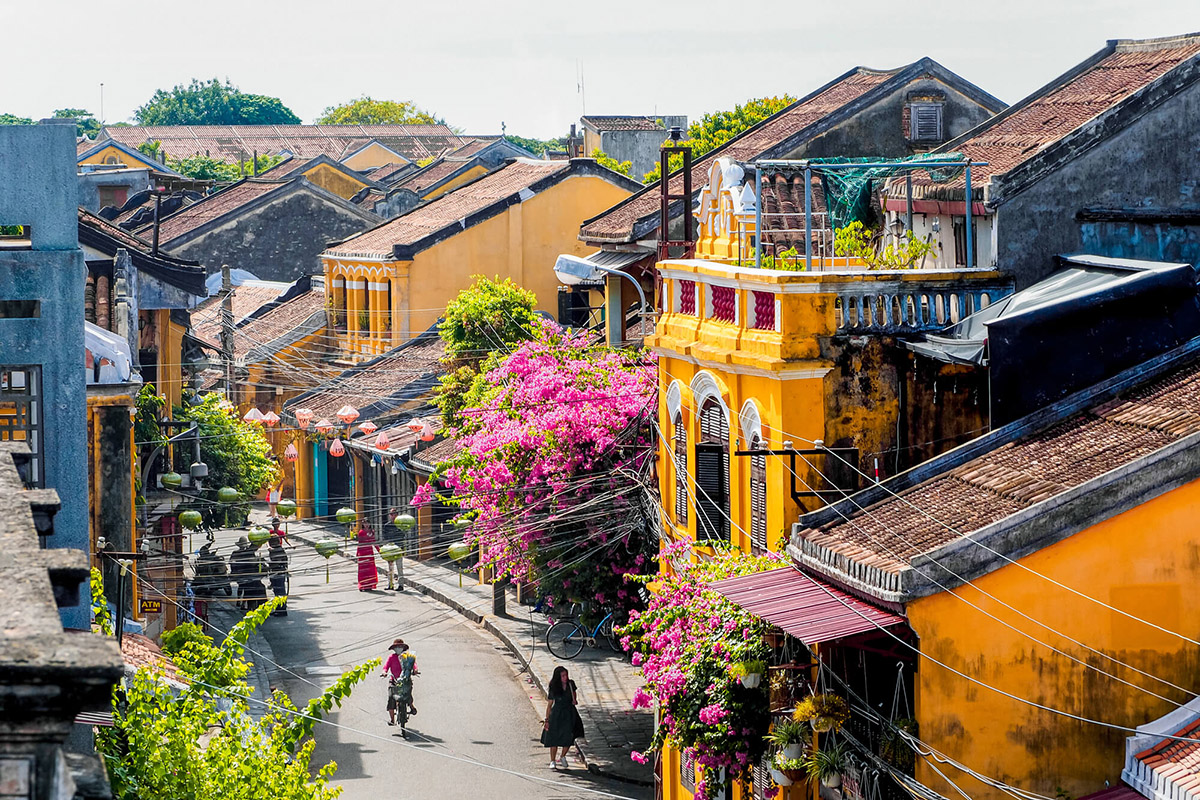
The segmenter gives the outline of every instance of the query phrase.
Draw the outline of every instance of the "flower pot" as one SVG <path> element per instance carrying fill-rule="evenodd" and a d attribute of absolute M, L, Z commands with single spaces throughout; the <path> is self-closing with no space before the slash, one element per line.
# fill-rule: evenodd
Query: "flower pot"
<path fill-rule="evenodd" d="M 804 745 L 800 743 L 787 744 L 782 749 L 782 754 L 785 759 L 798 759 L 802 757 L 803 753 Z"/>
<path fill-rule="evenodd" d="M 789 778 L 782 772 L 773 767 L 769 769 L 773 781 L 780 786 L 789 786 L 793 784 L 793 780 Z"/>
<path fill-rule="evenodd" d="M 740 682 L 745 688 L 752 689 L 757 688 L 760 684 L 762 676 L 761 673 L 750 673 L 740 677 Z"/>
<path fill-rule="evenodd" d="M 841 774 L 834 774 L 832 775 L 824 776 L 820 779 L 823 786 L 831 789 L 840 787 L 842 780 Z"/>
<path fill-rule="evenodd" d="M 804 779 L 804 770 L 800 769 L 786 769 L 782 771 L 783 775 L 788 779 L 793 782 L 799 781 Z"/>
<path fill-rule="evenodd" d="M 831 731 L 835 725 L 835 720 L 830 717 L 815 717 L 811 720 L 811 724 L 814 731 L 818 733 L 825 733 Z"/>

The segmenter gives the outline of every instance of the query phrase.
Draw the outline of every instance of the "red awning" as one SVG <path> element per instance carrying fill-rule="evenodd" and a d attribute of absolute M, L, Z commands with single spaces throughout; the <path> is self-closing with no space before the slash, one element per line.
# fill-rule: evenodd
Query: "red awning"
<path fill-rule="evenodd" d="M 767 621 L 807 644 L 815 644 L 904 623 L 903 617 L 872 605 L 828 584 L 790 567 L 714 582 L 710 587 L 750 613 Z"/>

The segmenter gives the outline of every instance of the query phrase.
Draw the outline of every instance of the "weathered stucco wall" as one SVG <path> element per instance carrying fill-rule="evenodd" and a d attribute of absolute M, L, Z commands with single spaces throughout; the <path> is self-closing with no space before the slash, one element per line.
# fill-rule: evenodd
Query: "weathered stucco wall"
<path fill-rule="evenodd" d="M 169 249 L 174 256 L 198 261 L 216 270 L 225 263 L 234 268 L 247 270 L 263 280 L 293 281 L 305 275 L 318 274 L 322 271 L 319 255 L 330 242 L 363 230 L 374 224 L 351 212 L 306 192 L 294 192 L 273 203 L 254 209 L 195 239 Z"/>
<path fill-rule="evenodd" d="M 1200 151 L 1200 84 L 1193 84 L 1120 132 L 1050 173 L 997 208 L 997 266 L 1015 276 L 1018 290 L 1044 277 L 1052 268 L 1052 255 L 1084 251 L 1102 255 L 1200 263 L 1200 223 L 1190 222 L 1167 225 L 1077 221 L 1076 215 L 1081 209 L 1097 207 L 1146 211 L 1194 211 L 1200 204 L 1200 165 L 1195 154 Z"/>

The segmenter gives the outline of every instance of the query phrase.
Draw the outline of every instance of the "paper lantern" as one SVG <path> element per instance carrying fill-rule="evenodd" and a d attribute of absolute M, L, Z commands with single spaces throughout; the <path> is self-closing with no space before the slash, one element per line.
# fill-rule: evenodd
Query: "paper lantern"
<path fill-rule="evenodd" d="M 365 435 L 369 435 L 379 429 L 378 426 L 369 420 L 362 423 L 358 427 L 359 431 Z"/>
<path fill-rule="evenodd" d="M 421 431 L 426 424 L 420 418 L 414 418 L 409 420 L 406 425 L 409 430 L 416 432 Z"/>
<path fill-rule="evenodd" d="M 391 543 L 380 546 L 379 550 L 380 556 L 387 562 L 393 562 L 399 559 L 403 556 L 403 549 L 398 545 Z"/>
<path fill-rule="evenodd" d="M 256 407 L 252 407 L 243 417 L 243 421 L 250 422 L 261 422 L 265 419 L 263 415 Z"/>
<path fill-rule="evenodd" d="M 465 541 L 461 541 L 451 544 L 448 548 L 447 553 L 450 559 L 457 561 L 465 558 L 470 555 L 472 548 Z"/>
<path fill-rule="evenodd" d="M 230 503 L 237 502 L 241 496 L 237 489 L 226 486 L 219 489 L 217 493 L 217 498 L 220 503 Z"/>
<path fill-rule="evenodd" d="M 314 426 L 316 431 L 323 434 L 328 433 L 333 430 L 333 423 L 326 419 L 320 419 Z"/>
<path fill-rule="evenodd" d="M 336 417 L 343 423 L 348 425 L 354 422 L 359 416 L 358 410 L 347 404 L 340 408 L 336 413 Z"/>
<path fill-rule="evenodd" d="M 345 447 L 340 439 L 334 439 L 329 448 L 329 454 L 334 457 L 342 457 L 345 453 Z"/>
<path fill-rule="evenodd" d="M 381 431 L 376 438 L 374 443 L 374 447 L 381 450 L 387 450 L 390 446 L 390 439 L 386 431 Z"/>
<path fill-rule="evenodd" d="M 453 520 L 453 525 L 460 530 L 464 530 L 471 526 L 472 522 L 469 518 L 460 516 Z"/>
<path fill-rule="evenodd" d="M 273 427 L 280 421 L 280 417 L 273 411 L 269 411 L 262 415 L 262 420 L 268 427 Z"/>
<path fill-rule="evenodd" d="M 252 544 L 257 545 L 261 545 L 269 540 L 271 533 L 266 527 L 260 526 L 255 526 L 250 528 L 247 534 L 248 541 Z"/>
<path fill-rule="evenodd" d="M 300 429 L 307 429 L 308 426 L 314 415 L 314 413 L 311 409 L 305 408 L 301 408 L 294 411 L 294 416 Z"/>
<path fill-rule="evenodd" d="M 181 486 L 182 482 L 182 475 L 176 472 L 172 471 L 170 472 L 164 473 L 160 476 L 160 480 L 163 486 L 170 488 L 177 488 Z"/>
<path fill-rule="evenodd" d="M 393 520 L 393 524 L 398 528 L 402 530 L 411 530 L 416 524 L 416 519 L 411 515 L 406 513 L 397 515 Z"/>
<path fill-rule="evenodd" d="M 327 561 L 326 572 L 326 582 L 329 583 L 329 570 L 328 559 L 339 550 L 341 544 L 340 540 L 332 538 L 325 538 L 317 541 L 314 546 L 318 554 L 324 557 Z"/>
<path fill-rule="evenodd" d="M 276 503 L 276 513 L 281 517 L 286 519 L 295 516 L 297 512 L 297 505 L 295 501 L 291 499 L 282 499 Z"/>
<path fill-rule="evenodd" d="M 296 462 L 299 456 L 298 450 L 294 443 L 289 443 L 284 451 L 284 456 L 287 461 Z"/>
<path fill-rule="evenodd" d="M 427 442 L 432 441 L 435 437 L 435 433 L 432 428 L 428 423 L 422 423 L 422 427 L 420 433 L 420 439 Z"/>
<path fill-rule="evenodd" d="M 199 528 L 203 521 L 201 513 L 194 509 L 188 509 L 181 512 L 178 516 L 178 520 L 183 527 L 187 529 L 192 530 Z"/>
<path fill-rule="evenodd" d="M 338 522 L 344 524 L 351 524 L 356 520 L 357 516 L 356 512 L 353 508 L 347 507 L 342 507 L 335 512 L 335 517 Z"/>

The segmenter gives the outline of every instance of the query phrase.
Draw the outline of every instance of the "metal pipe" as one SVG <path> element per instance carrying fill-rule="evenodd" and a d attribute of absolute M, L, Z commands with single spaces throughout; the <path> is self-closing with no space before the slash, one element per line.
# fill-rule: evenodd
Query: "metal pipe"
<path fill-rule="evenodd" d="M 830 170 L 872 168 L 925 169 L 929 167 L 971 167 L 988 166 L 988 162 L 970 161 L 879 162 L 817 163 L 806 160 L 761 160 L 753 162 L 756 166 L 783 169 L 793 169 L 797 170 L 807 169 Z"/>
<path fill-rule="evenodd" d="M 971 169 L 971 164 L 967 163 L 965 173 L 965 228 L 966 264 L 968 269 L 974 268 L 974 254 L 972 202 Z"/>
<path fill-rule="evenodd" d="M 913 192 L 912 173 L 910 171 L 906 173 L 906 198 L 907 202 L 906 221 L 906 227 L 910 239 L 913 232 Z"/>
<path fill-rule="evenodd" d="M 761 270 L 762 200 L 762 168 L 755 166 L 755 194 L 756 200 L 755 223 L 755 267 Z"/>
<path fill-rule="evenodd" d="M 804 170 L 805 198 L 805 255 L 806 271 L 812 271 L 812 190 L 811 186 L 812 170 L 806 166 Z"/>

